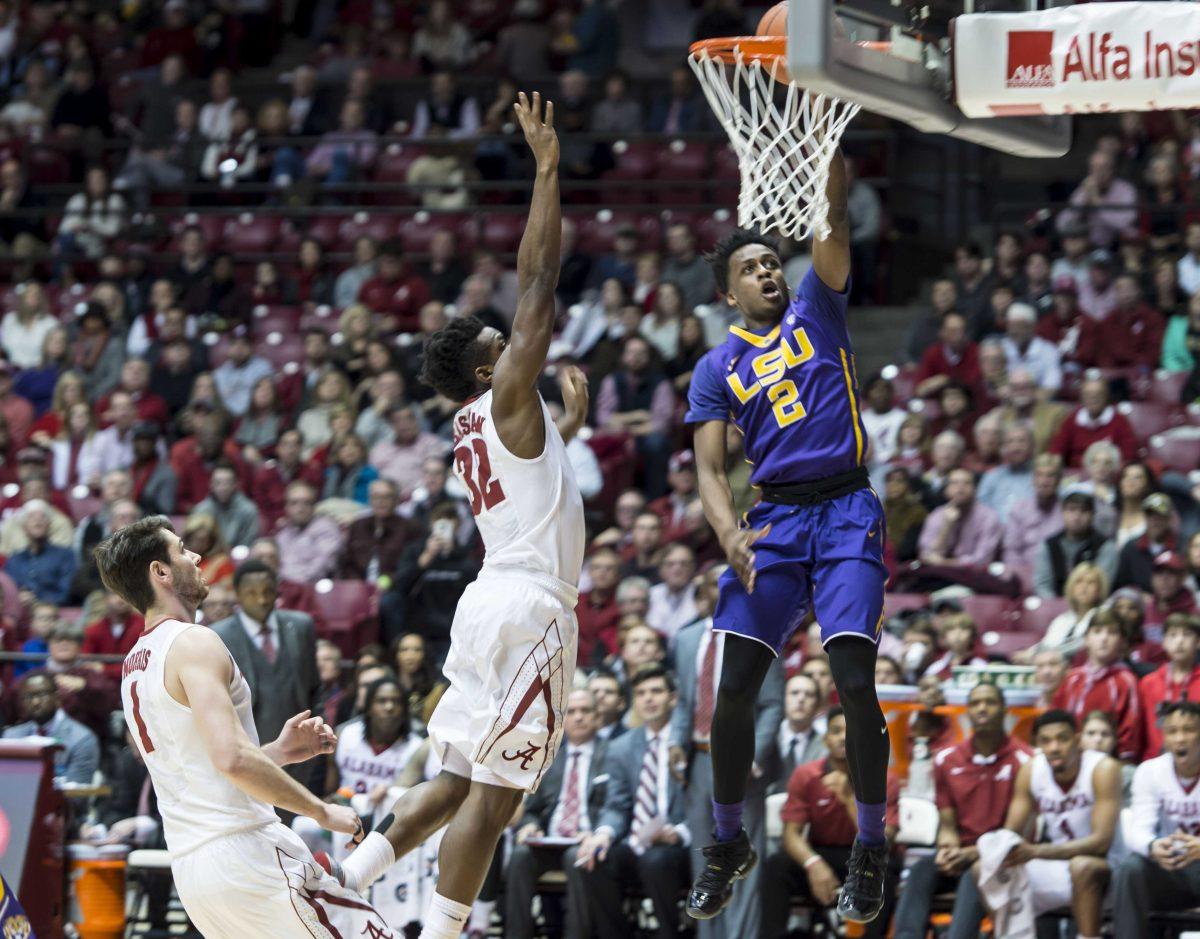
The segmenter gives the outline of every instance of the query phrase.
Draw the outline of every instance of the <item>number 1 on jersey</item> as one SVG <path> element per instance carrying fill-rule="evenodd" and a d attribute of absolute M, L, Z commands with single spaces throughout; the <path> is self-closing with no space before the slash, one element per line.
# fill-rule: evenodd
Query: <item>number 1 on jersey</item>
<path fill-rule="evenodd" d="M 485 509 L 491 509 L 506 498 L 499 481 L 493 477 L 489 456 L 485 442 L 479 437 L 472 437 L 453 450 L 458 472 L 468 489 L 471 508 L 473 515 L 477 516 Z"/>

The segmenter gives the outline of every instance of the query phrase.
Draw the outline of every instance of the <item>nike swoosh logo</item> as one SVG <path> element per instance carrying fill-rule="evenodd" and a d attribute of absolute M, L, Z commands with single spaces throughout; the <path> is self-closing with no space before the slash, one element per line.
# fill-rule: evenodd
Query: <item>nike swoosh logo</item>
<path fill-rule="evenodd" d="M 877 529 L 873 529 L 868 531 L 868 538 L 873 537 L 877 534 Z"/>

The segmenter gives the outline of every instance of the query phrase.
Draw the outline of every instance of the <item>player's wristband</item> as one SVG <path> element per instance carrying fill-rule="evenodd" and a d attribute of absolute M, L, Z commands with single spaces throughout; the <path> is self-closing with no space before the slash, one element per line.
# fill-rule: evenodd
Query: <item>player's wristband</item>
<path fill-rule="evenodd" d="M 824 859 L 818 854 L 814 854 L 803 863 L 803 869 L 809 869 L 816 863 L 824 861 Z"/>

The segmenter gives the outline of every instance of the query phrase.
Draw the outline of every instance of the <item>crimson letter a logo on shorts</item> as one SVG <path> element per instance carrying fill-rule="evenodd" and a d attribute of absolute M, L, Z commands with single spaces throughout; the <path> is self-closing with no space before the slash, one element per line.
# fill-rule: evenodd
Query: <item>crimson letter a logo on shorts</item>
<path fill-rule="evenodd" d="M 1051 54 L 1054 34 L 1052 30 L 1014 30 L 1007 33 L 1006 88 L 1028 88 L 1053 87 L 1055 83 Z"/>

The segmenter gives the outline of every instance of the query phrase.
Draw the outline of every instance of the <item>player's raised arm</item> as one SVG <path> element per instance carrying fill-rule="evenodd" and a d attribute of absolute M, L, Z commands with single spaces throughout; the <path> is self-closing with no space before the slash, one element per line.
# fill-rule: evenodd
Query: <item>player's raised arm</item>
<path fill-rule="evenodd" d="M 827 220 L 832 230 L 825 240 L 813 239 L 812 258 L 814 271 L 825 285 L 836 291 L 845 290 L 851 271 L 850 250 L 850 229 L 848 213 L 848 196 L 844 160 L 838 148 L 832 155 L 826 187 L 826 194 L 829 204 Z"/>
<path fill-rule="evenodd" d="M 538 377 L 543 369 L 555 322 L 555 295 L 560 263 L 561 217 L 558 174 L 559 146 L 553 122 L 554 114 L 552 101 L 543 103 L 539 93 L 534 91 L 531 102 L 523 92 L 514 108 L 536 162 L 536 173 L 528 219 L 518 252 L 517 265 L 519 298 L 508 347 L 496 363 L 493 380 L 493 406 L 497 419 L 540 412 L 535 390 Z"/>
<path fill-rule="evenodd" d="M 233 667 L 228 651 L 219 637 L 208 629 L 189 629 L 174 640 L 168 661 L 168 690 L 172 689 L 169 673 L 174 672 L 193 714 L 200 739 L 215 768 L 244 792 L 252 797 L 292 812 L 312 818 L 331 830 L 353 834 L 357 827 L 357 816 L 348 808 L 326 804 L 293 779 L 249 738 L 238 719 L 229 690 Z"/>

